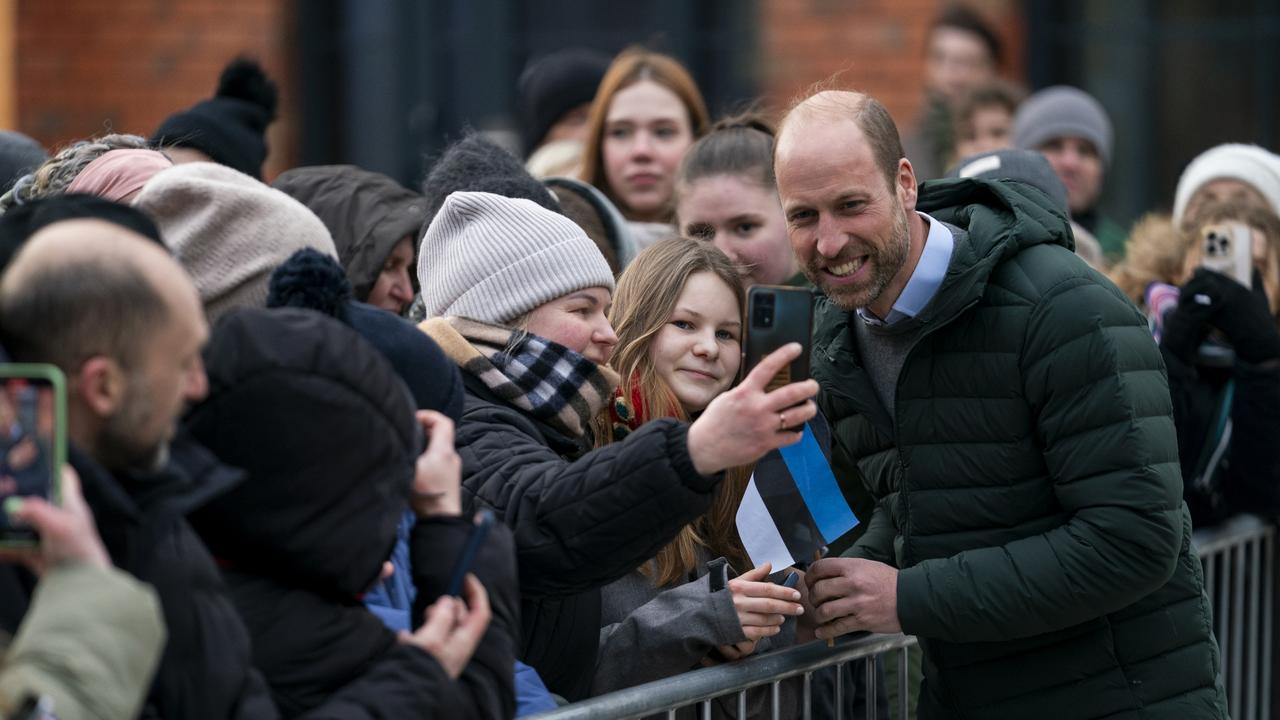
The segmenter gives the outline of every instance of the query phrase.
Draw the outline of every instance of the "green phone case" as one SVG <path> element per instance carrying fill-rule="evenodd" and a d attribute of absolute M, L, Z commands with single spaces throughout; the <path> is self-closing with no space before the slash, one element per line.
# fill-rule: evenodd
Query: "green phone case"
<path fill-rule="evenodd" d="M 58 367 L 50 364 L 22 363 L 2 363 L 0 367 L 0 385 L 12 378 L 20 378 L 47 385 L 51 388 L 53 395 L 53 411 L 54 419 L 52 449 L 52 460 L 53 470 L 50 482 L 50 501 L 60 506 L 62 500 L 61 469 L 66 461 L 67 436 L 66 425 L 66 385 L 63 373 Z M 35 540 L 23 538 L 17 539 L 0 534 L 0 547 L 31 547 L 37 544 Z"/>

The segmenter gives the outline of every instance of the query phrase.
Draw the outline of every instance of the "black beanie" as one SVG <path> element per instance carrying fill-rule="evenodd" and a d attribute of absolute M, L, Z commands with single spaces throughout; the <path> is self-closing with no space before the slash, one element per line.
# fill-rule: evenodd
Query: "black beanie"
<path fill-rule="evenodd" d="M 46 150 L 33 138 L 15 131 L 0 131 L 0 193 L 6 192 L 24 175 L 33 171 L 49 157 Z"/>
<path fill-rule="evenodd" d="M 528 64 L 518 80 L 518 88 L 522 125 L 521 129 L 526 155 L 533 152 L 554 123 L 575 107 L 591 102 L 603 77 L 611 62 L 610 57 L 603 53 L 583 48 L 567 48 L 542 57 Z"/>
<path fill-rule="evenodd" d="M 417 408 L 441 412 L 457 423 L 461 421 L 464 399 L 463 383 L 459 370 L 430 337 L 409 322 L 388 311 L 352 300 L 350 284 L 341 266 L 331 257 L 308 248 L 296 252 L 272 274 L 267 306 L 307 308 L 337 318 L 355 330 L 382 353 L 408 388 Z"/>
<path fill-rule="evenodd" d="M 159 147 L 186 147 L 205 153 L 214 161 L 261 180 L 263 163 L 267 154 L 265 131 L 276 117 L 277 89 L 256 61 L 246 58 L 237 58 L 223 70 L 215 96 L 167 118 L 150 138 L 150 144 Z"/>
<path fill-rule="evenodd" d="M 418 238 L 423 235 L 449 195 L 456 191 L 486 192 L 511 198 L 528 199 L 549 210 L 564 214 L 555 196 L 539 181 L 531 175 L 514 155 L 478 134 L 472 133 L 447 147 L 423 180 L 422 191 L 427 203 L 427 213 Z"/>

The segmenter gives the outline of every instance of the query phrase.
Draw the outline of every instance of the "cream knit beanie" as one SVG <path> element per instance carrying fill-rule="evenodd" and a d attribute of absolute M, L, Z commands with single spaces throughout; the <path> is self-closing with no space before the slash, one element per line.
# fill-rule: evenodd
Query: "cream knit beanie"
<path fill-rule="evenodd" d="M 1227 179 L 1240 181 L 1256 189 L 1269 203 L 1273 212 L 1280 214 L 1280 157 L 1256 145 L 1229 143 L 1210 148 L 1193 159 L 1181 175 L 1176 188 L 1173 218 L 1175 226 L 1180 226 L 1191 197 L 1204 185 L 1214 180 Z"/>
<path fill-rule="evenodd" d="M 418 273 L 426 317 L 456 316 L 503 326 L 547 302 L 579 290 L 595 287 L 615 288 L 612 272 L 594 242 L 572 221 L 533 202 L 482 192 L 455 192 L 450 194 L 424 234 L 419 254 Z"/>
<path fill-rule="evenodd" d="M 270 274 L 297 250 L 309 247 L 337 259 L 336 249 L 325 225 L 305 206 L 284 193 L 238 171 L 217 163 L 201 162 L 176 165 L 155 175 L 135 198 L 134 205 L 154 219 L 167 246 L 192 277 L 211 323 L 224 312 L 239 307 L 265 307 Z"/>

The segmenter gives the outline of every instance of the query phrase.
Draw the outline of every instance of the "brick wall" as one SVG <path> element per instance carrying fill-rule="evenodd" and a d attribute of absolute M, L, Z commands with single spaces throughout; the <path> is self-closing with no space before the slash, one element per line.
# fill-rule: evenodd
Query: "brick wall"
<path fill-rule="evenodd" d="M 784 107 L 793 97 L 814 83 L 842 72 L 837 85 L 867 92 L 885 104 L 901 128 L 911 127 L 921 104 L 926 35 L 932 20 L 944 3 L 939 0 L 760 0 L 761 85 L 767 101 L 775 107 Z M 984 15 L 1000 35 L 1005 47 L 1004 75 L 1022 81 L 1023 54 L 1021 5 L 1013 0 L 971 0 L 966 4 Z"/>
<path fill-rule="evenodd" d="M 167 115 L 213 95 L 222 66 L 239 53 L 247 53 L 259 59 L 281 88 L 280 118 L 267 134 L 271 151 L 267 163 L 268 177 L 293 164 L 295 131 L 290 124 L 290 89 L 293 85 L 285 42 L 289 34 L 288 0 L 19 0 L 16 15 L 15 97 L 17 110 L 17 128 L 52 148 L 80 138 L 116 131 L 149 135 Z"/>

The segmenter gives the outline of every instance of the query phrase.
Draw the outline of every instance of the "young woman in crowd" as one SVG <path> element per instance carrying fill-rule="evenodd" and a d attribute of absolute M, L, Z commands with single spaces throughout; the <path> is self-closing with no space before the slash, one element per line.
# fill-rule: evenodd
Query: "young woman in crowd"
<path fill-rule="evenodd" d="M 777 193 L 773 170 L 773 130 L 765 123 L 751 115 L 721 121 L 691 147 L 680 165 L 676 183 L 676 217 L 680 233 L 688 237 L 711 242 L 738 266 L 748 284 L 805 285 L 806 280 L 800 272 L 788 239 L 785 219 Z"/>
<path fill-rule="evenodd" d="M 706 563 L 721 556 L 741 572 L 751 566 L 735 528 L 735 514 L 751 474 L 751 465 L 728 469 L 709 510 L 687 525 L 650 562 L 604 589 L 600 653 L 591 691 L 598 694 L 685 672 L 703 664 L 737 658 L 796 640 L 796 625 L 789 620 L 802 614 L 799 591 L 768 581 L 769 565 L 748 571 L 716 588 Z M 597 421 L 596 444 L 601 448 L 624 440 L 647 422 L 657 418 L 696 419 L 716 397 L 731 387 L 739 371 L 743 325 L 744 280 L 727 256 L 703 241 L 672 237 L 643 251 L 621 276 L 610 319 L 619 337 L 613 363 L 624 379 L 615 394 L 610 416 Z M 783 699 L 793 701 L 798 696 L 788 692 Z M 754 706 L 766 697 L 752 697 Z"/>
<path fill-rule="evenodd" d="M 1274 450 L 1274 440 L 1280 432 L 1280 327 L 1276 324 L 1280 305 L 1280 217 L 1249 202 L 1204 204 L 1185 237 L 1186 254 L 1181 288 L 1158 287 L 1148 293 L 1168 374 L 1188 508 L 1197 527 L 1211 525 L 1241 511 L 1266 515 L 1280 512 L 1280 456 Z M 1232 222 L 1243 223 L 1252 233 L 1253 277 L 1249 287 L 1224 274 L 1202 268 L 1204 233 L 1209 226 Z"/>
<path fill-rule="evenodd" d="M 711 507 L 725 470 L 751 463 L 769 451 L 799 440 L 799 434 L 786 429 L 814 417 L 816 384 L 808 380 L 765 393 L 767 380 L 800 352 L 791 345 L 769 356 L 738 386 L 716 396 L 692 424 L 666 417 L 646 424 L 620 441 L 592 450 L 591 423 L 612 402 L 619 377 L 607 366 L 617 339 L 607 317 L 615 280 L 594 243 L 570 220 L 530 202 L 484 193 L 458 192 L 450 195 L 426 232 L 419 255 L 419 279 L 428 320 L 421 326 L 462 369 L 467 399 L 457 438 L 468 508 L 489 507 L 515 532 L 522 603 L 524 661 L 535 667 L 551 690 L 571 700 L 587 696 L 595 668 L 601 616 L 601 589 L 651 559 L 687 525 Z"/>
<path fill-rule="evenodd" d="M 604 76 L 591 109 L 582 164 L 582 179 L 603 191 L 630 222 L 633 237 L 640 249 L 673 234 L 673 195 L 676 172 L 687 149 L 706 131 L 709 121 L 705 103 L 688 71 L 671 57 L 632 47 L 619 55 Z"/>

